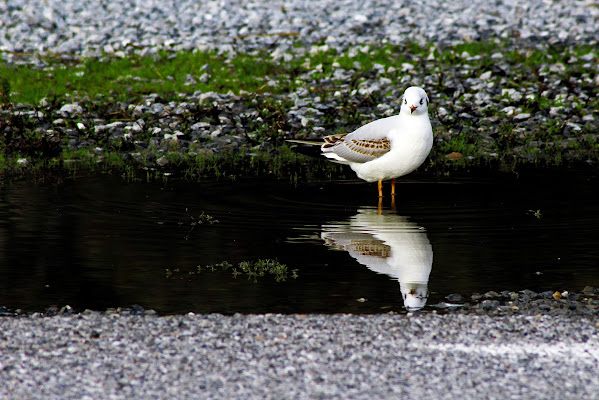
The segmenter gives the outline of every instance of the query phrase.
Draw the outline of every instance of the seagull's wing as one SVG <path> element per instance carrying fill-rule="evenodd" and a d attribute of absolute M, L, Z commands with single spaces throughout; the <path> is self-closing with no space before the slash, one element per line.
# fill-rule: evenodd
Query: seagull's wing
<path fill-rule="evenodd" d="M 333 138 L 326 137 L 331 141 L 322 145 L 322 151 L 324 155 L 340 162 L 345 162 L 362 163 L 376 159 L 386 153 L 390 150 L 390 142 L 388 138 L 374 139 L 353 139 L 346 137 L 349 135 L 344 135 L 340 138 L 332 137 Z"/>
<path fill-rule="evenodd" d="M 380 157 L 390 151 L 391 147 L 390 139 L 388 137 L 389 132 L 397 127 L 399 116 L 395 116 L 381 119 L 365 125 L 353 132 L 348 134 L 332 135 L 324 138 L 325 142 L 322 146 L 322 151 L 325 156 L 342 163 L 362 163 L 370 161 Z"/>

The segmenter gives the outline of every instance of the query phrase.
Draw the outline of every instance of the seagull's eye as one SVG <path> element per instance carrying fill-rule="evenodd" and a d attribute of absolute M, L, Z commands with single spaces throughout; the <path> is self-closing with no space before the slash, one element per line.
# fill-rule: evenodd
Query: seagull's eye
<path fill-rule="evenodd" d="M 420 100 L 420 105 L 423 105 L 423 99 Z"/>
<path fill-rule="evenodd" d="M 404 99 L 404 104 L 407 104 L 407 99 Z"/>

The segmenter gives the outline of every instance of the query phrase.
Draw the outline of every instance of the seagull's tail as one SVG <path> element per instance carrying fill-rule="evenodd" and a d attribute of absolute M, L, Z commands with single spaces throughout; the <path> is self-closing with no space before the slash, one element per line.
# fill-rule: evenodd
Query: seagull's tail
<path fill-rule="evenodd" d="M 301 140 L 289 139 L 285 142 L 300 144 L 304 145 L 317 146 L 321 146 L 326 143 L 325 141 L 321 140 Z"/>
<path fill-rule="evenodd" d="M 321 147 L 325 142 L 322 140 L 292 140 L 290 139 L 285 141 L 290 143 L 297 144 L 291 148 L 294 152 L 302 154 L 313 157 L 322 157 Z"/>

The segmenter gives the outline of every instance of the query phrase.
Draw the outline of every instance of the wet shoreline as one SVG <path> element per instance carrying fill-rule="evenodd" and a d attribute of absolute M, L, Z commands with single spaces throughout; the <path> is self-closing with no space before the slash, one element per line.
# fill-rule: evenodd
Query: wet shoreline
<path fill-rule="evenodd" d="M 435 304 L 427 305 L 424 309 L 414 312 L 407 311 L 403 307 L 401 312 L 357 313 L 353 315 L 410 315 L 421 316 L 437 314 L 444 315 L 464 315 L 496 317 L 545 315 L 545 316 L 575 318 L 599 318 L 599 288 L 588 286 L 579 292 L 571 291 L 547 291 L 539 293 L 530 290 L 497 292 L 491 291 L 482 294 L 476 293 L 469 296 L 463 296 L 459 294 L 448 294 L 444 300 Z M 54 306 L 38 311 L 26 311 L 4 307 L 0 307 L 0 317 L 29 318 L 37 318 L 76 315 L 88 313 L 103 313 L 107 315 L 118 315 L 122 316 L 139 315 L 168 316 L 173 313 L 159 313 L 151 309 L 144 309 L 141 305 L 125 306 L 108 309 L 104 311 L 92 310 L 76 310 L 67 304 L 60 307 Z M 252 313 L 242 313 L 234 315 L 252 315 Z M 325 315 L 343 315 L 338 313 L 322 314 Z M 281 315 L 294 315 L 294 313 L 286 313 Z M 232 314 L 215 314 L 224 316 Z"/>

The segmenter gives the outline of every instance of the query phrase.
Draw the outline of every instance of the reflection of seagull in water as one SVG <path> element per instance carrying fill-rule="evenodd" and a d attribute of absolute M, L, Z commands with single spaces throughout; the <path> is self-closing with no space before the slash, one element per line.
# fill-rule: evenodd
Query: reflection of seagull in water
<path fill-rule="evenodd" d="M 428 295 L 428 282 L 433 260 L 433 251 L 424 229 L 406 218 L 398 215 L 389 213 L 380 215 L 375 209 L 362 209 L 346 222 L 323 225 L 321 236 L 328 246 L 346 251 L 359 262 L 375 272 L 382 273 L 398 279 L 405 306 L 408 311 L 415 311 L 423 308 L 426 303 Z"/>

